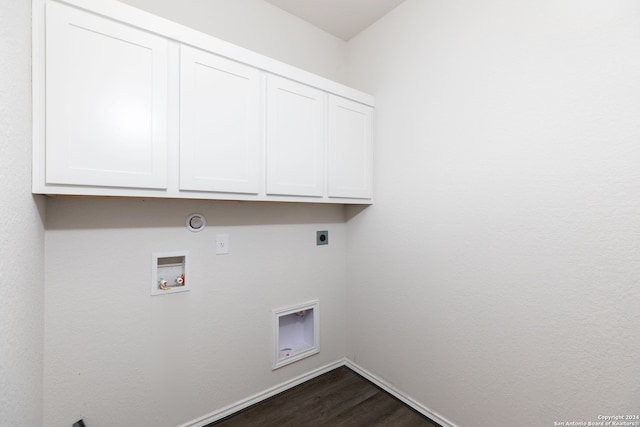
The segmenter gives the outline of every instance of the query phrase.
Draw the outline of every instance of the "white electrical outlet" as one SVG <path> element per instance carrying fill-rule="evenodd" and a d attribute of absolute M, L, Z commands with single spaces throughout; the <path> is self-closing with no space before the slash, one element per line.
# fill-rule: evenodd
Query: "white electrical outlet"
<path fill-rule="evenodd" d="M 216 254 L 220 255 L 221 254 L 228 254 L 229 252 L 229 235 L 227 234 L 217 234 L 216 237 Z"/>

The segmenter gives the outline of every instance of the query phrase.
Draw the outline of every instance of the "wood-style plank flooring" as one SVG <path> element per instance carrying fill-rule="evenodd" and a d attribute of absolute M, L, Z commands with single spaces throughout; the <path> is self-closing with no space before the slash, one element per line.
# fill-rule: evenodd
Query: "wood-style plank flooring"
<path fill-rule="evenodd" d="M 301 427 L 343 427 L 347 426 L 358 427 L 441 427 L 346 367 L 340 367 L 279 394 L 228 417 L 210 424 L 205 427 Z"/>

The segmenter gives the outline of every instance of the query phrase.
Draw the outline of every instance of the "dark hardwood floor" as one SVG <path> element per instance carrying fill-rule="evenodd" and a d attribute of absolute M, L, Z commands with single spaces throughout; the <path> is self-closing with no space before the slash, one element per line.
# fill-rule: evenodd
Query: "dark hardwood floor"
<path fill-rule="evenodd" d="M 394 397 L 346 367 L 340 367 L 221 420 L 215 422 L 205 427 L 294 427 L 376 427 L 388 426 L 393 427 L 440 427 L 439 425 L 417 412 Z"/>

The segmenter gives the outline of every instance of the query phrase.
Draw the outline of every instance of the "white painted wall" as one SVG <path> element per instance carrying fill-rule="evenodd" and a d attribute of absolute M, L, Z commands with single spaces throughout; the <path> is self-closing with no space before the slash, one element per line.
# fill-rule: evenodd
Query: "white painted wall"
<path fill-rule="evenodd" d="M 44 426 L 70 425 L 82 417 L 89 426 L 123 425 L 176 427 L 345 356 L 346 225 L 342 206 L 198 201 L 91 199 L 56 198 L 48 201 L 46 236 Z M 340 73 L 345 45 L 309 26 L 261 1 L 205 2 L 178 2 L 168 1 L 145 2 L 150 10 L 265 54 L 332 78 Z M 272 372 L 272 309 L 317 299 L 321 302 L 321 353 Z M 151 255 L 155 251 L 191 251 L 191 292 L 150 297 Z M 208 228 L 198 234 L 186 231 L 185 220 L 192 212 L 205 214 Z M 214 254 L 215 233 L 229 233 L 231 254 L 220 256 Z M 315 246 L 315 231 L 330 230 L 330 245 L 319 247 Z"/>
<path fill-rule="evenodd" d="M 357 215 L 348 211 L 348 257 L 349 357 L 461 427 L 518 426 L 551 426 L 556 421 L 594 421 L 600 415 L 640 413 L 640 309 L 640 166 L 640 3 L 632 1 L 556 0 L 483 1 L 459 0 L 408 0 L 348 44 L 350 83 L 376 95 L 376 204 Z"/>
<path fill-rule="evenodd" d="M 47 255 L 45 401 L 45 426 L 69 425 L 81 417 L 90 425 L 177 426 L 341 358 L 345 351 L 344 317 L 346 256 L 344 209 L 336 206 L 228 202 L 143 200 L 53 199 L 48 206 L 46 241 Z M 272 372 L 272 309 L 308 301 L 318 297 L 321 304 L 321 353 Z M 191 256 L 191 292 L 150 297 L 151 253 L 188 250 Z M 199 233 L 189 232 L 183 224 L 189 213 L 198 212 L 207 218 L 207 228 Z M 215 255 L 215 234 L 228 233 L 230 255 Z M 330 245 L 315 246 L 315 230 L 330 230 Z"/>
<path fill-rule="evenodd" d="M 31 9 L 29 1 L 0 0 L 0 100 L 0 296 L 0 423 L 4 426 L 37 426 L 41 424 L 42 410 L 43 317 L 43 294 L 44 227 L 42 218 L 45 206 L 43 198 L 32 196 L 30 188 L 31 156 L 31 82 L 30 77 Z"/>
<path fill-rule="evenodd" d="M 235 44 L 333 80 L 343 83 L 346 76 L 344 65 L 345 57 L 345 41 L 319 29 L 263 0 L 183 0 L 179 1 L 137 0 L 120 0 L 123 2 Z"/>

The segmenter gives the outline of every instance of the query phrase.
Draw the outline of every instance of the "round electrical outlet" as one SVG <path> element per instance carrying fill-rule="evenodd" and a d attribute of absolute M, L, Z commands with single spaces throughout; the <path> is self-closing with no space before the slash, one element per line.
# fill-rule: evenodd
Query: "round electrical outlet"
<path fill-rule="evenodd" d="M 205 228 L 206 224 L 206 220 L 204 216 L 200 214 L 192 214 L 187 218 L 186 223 L 187 229 L 193 232 L 198 232 Z"/>

